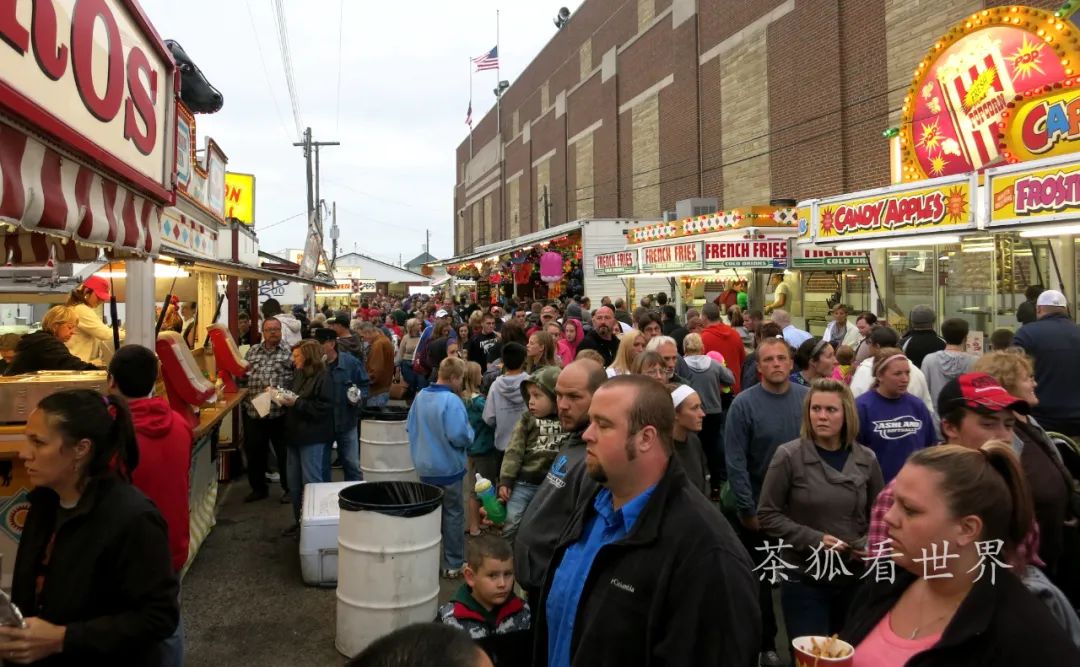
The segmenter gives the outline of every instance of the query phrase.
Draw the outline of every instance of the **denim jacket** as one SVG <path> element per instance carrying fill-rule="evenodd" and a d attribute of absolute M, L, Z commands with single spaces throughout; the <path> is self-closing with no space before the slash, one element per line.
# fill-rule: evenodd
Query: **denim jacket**
<path fill-rule="evenodd" d="M 326 365 L 332 385 L 333 399 L 333 417 L 334 431 L 340 433 L 357 427 L 360 407 L 368 395 L 369 379 L 364 366 L 352 354 L 339 352 L 337 360 Z M 355 384 L 362 392 L 361 400 L 355 405 L 349 402 L 347 395 L 348 386 Z"/>

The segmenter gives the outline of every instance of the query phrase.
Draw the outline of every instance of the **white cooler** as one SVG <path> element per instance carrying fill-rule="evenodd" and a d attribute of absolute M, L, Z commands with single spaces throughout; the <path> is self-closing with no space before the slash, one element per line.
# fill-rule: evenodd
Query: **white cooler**
<path fill-rule="evenodd" d="M 311 483 L 305 486 L 301 519 L 299 552 L 303 582 L 309 585 L 333 587 L 337 585 L 338 571 L 338 541 L 339 515 L 338 494 L 342 489 L 361 482 Z"/>

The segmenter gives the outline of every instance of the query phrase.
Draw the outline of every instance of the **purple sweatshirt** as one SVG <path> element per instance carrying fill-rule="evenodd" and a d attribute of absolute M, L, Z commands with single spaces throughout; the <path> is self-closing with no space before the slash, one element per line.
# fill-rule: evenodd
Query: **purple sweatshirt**
<path fill-rule="evenodd" d="M 896 476 L 910 454 L 920 449 L 934 445 L 937 439 L 933 418 L 921 399 L 906 393 L 898 399 L 888 399 L 875 390 L 871 390 L 857 397 L 856 404 L 860 427 L 858 442 L 866 446 L 875 452 L 881 467 L 885 483 L 889 482 Z"/>

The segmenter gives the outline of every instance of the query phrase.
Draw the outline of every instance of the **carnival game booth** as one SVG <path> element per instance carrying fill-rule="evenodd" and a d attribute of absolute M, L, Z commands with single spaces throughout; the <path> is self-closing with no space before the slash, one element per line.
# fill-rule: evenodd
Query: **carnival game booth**
<path fill-rule="evenodd" d="M 427 270 L 444 269 L 449 277 L 432 284 L 446 293 L 457 295 L 459 281 L 475 281 L 473 292 L 481 299 L 492 297 L 504 299 L 522 297 L 541 299 L 588 295 L 596 306 L 602 297 L 633 299 L 634 287 L 628 279 L 637 269 L 635 260 L 625 261 L 624 248 L 628 234 L 647 225 L 649 221 L 618 219 L 582 219 L 524 235 L 511 240 L 480 246 L 470 253 L 426 265 Z M 635 287 L 641 294 L 671 291 L 668 281 L 661 279 L 652 279 Z"/>
<path fill-rule="evenodd" d="M 727 289 L 745 282 L 750 308 L 760 308 L 769 301 L 767 296 L 771 275 L 783 278 L 788 259 L 788 242 L 798 231 L 795 209 L 767 206 L 754 207 L 717 212 L 644 227 L 628 234 L 624 252 L 636 255 L 636 272 L 632 276 L 635 281 L 662 279 L 677 285 L 676 304 L 680 316 L 690 307 L 698 308 L 720 296 Z"/>
<path fill-rule="evenodd" d="M 1080 160 L 1080 29 L 1074 21 L 1080 3 L 1067 3 L 1055 12 L 1019 5 L 983 9 L 961 20 L 931 45 L 916 69 L 903 103 L 900 127 L 890 128 L 893 187 L 804 202 L 799 209 L 811 209 L 810 237 L 798 241 L 843 251 L 864 250 L 870 253 L 874 309 L 903 330 L 913 305 L 930 304 L 941 318 L 962 317 L 969 321 L 975 341 L 1000 327 L 1016 328 L 1016 311 L 1028 286 L 1037 285 L 1061 290 L 1070 300 L 1076 299 L 1077 215 L 1076 162 Z"/>

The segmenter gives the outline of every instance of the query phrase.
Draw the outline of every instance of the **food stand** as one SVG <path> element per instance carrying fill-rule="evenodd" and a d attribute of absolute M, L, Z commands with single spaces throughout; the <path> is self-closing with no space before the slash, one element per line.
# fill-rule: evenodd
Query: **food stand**
<path fill-rule="evenodd" d="M 1016 328 L 1015 311 L 1029 285 L 1060 289 L 1073 304 L 1077 297 L 1077 237 L 1079 216 L 1074 175 L 1080 162 L 1080 130 L 1075 122 L 1080 105 L 1080 30 L 1075 21 L 1077 7 L 1071 3 L 1054 12 L 1019 5 L 996 7 L 976 12 L 956 24 L 933 44 L 915 71 L 902 108 L 902 121 L 892 145 L 894 187 L 800 203 L 800 210 L 811 210 L 810 235 L 798 241 L 843 251 L 866 250 L 871 256 L 875 310 L 903 329 L 912 306 L 930 304 L 941 318 L 962 317 L 987 337 L 999 327 Z"/>
<path fill-rule="evenodd" d="M 0 271 L 0 301 L 27 303 L 27 293 L 53 292 L 59 301 L 86 276 L 73 268 L 72 263 L 126 261 L 144 289 L 132 290 L 125 306 L 134 315 L 126 328 L 127 340 L 153 347 L 153 302 L 147 287 L 152 281 L 152 259 L 159 254 L 161 210 L 173 202 L 176 67 L 165 47 L 135 1 L 107 0 L 91 4 L 60 0 L 49 3 L 50 12 L 34 12 L 35 3 L 19 3 L 0 31 L 5 43 L 0 52 L 0 236 L 6 263 Z M 0 552 L 4 553 L 2 584 L 8 586 L 17 543 L 28 508 L 29 481 L 16 455 L 23 444 L 22 415 L 10 415 L 0 430 Z M 46 391 L 86 384 L 86 376 L 48 377 Z M 10 380 L 4 392 L 17 392 Z M 95 38 L 99 30 L 109 39 Z M 94 59 L 109 66 L 93 66 Z"/>
<path fill-rule="evenodd" d="M 689 306 L 697 308 L 715 299 L 730 284 L 745 281 L 751 307 L 760 308 L 765 303 L 769 276 L 783 271 L 788 265 L 789 239 L 797 234 L 797 223 L 794 209 L 784 207 L 754 206 L 691 217 L 675 221 L 646 226 L 628 233 L 625 251 L 637 254 L 636 272 L 631 276 L 636 280 L 660 278 L 674 280 L 680 288 L 676 292 L 676 305 L 680 316 Z"/>

